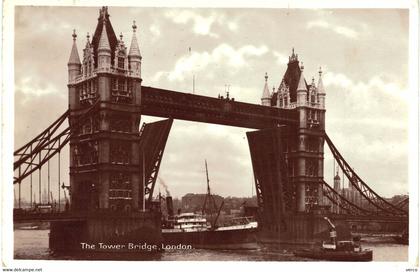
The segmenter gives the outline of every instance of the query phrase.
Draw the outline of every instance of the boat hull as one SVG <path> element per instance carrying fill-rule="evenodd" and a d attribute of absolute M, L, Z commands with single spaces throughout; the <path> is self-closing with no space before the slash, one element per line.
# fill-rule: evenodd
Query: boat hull
<path fill-rule="evenodd" d="M 163 231 L 162 234 L 163 240 L 165 245 L 174 245 L 181 244 L 186 246 L 190 245 L 194 248 L 215 249 L 254 249 L 258 248 L 257 240 L 256 229 L 236 229 L 234 230 L 215 230 L 195 231 L 191 231 L 167 232 Z"/>
<path fill-rule="evenodd" d="M 372 261 L 373 255 L 371 250 L 365 250 L 360 252 L 342 251 L 315 250 L 299 250 L 295 251 L 294 255 L 299 257 L 324 260 L 333 261 L 361 261 L 359 262 L 368 261 Z"/>

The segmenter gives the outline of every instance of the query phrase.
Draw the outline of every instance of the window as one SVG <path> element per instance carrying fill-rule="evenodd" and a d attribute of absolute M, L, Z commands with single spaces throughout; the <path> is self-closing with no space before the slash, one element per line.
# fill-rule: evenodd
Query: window
<path fill-rule="evenodd" d="M 118 57 L 118 68 L 123 69 L 124 69 L 124 58 L 122 57 Z"/>

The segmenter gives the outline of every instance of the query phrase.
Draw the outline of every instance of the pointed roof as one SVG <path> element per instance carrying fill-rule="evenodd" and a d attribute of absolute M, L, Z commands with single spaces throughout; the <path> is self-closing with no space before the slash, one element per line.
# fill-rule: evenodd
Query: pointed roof
<path fill-rule="evenodd" d="M 318 93 L 321 94 L 325 94 L 325 90 L 322 79 L 322 71 L 320 66 L 319 73 L 319 79 L 317 89 L 318 87 Z"/>
<path fill-rule="evenodd" d="M 111 50 L 110 45 L 107 34 L 106 30 L 105 21 L 105 20 L 103 21 L 104 27 L 103 26 L 102 30 L 98 46 L 98 52 L 101 51 L 109 51 Z"/>
<path fill-rule="evenodd" d="M 290 102 L 296 102 L 296 93 L 300 78 L 301 72 L 299 65 L 298 58 L 293 48 L 292 54 L 289 58 L 289 62 L 287 66 L 287 69 L 282 79 L 285 85 L 289 87 Z"/>
<path fill-rule="evenodd" d="M 73 43 L 70 56 L 69 59 L 68 64 L 81 64 L 80 59 L 78 52 L 76 41 L 76 37 L 77 37 L 75 30 L 73 30 L 73 34 L 72 35 L 73 39 Z"/>
<path fill-rule="evenodd" d="M 297 91 L 307 91 L 307 86 L 304 78 L 303 71 L 304 69 L 303 64 L 300 69 L 301 69 L 301 71 L 299 81 L 297 88 Z"/>
<path fill-rule="evenodd" d="M 132 57 L 136 56 L 137 57 L 141 57 L 140 51 L 137 40 L 136 35 L 136 30 L 137 26 L 136 25 L 134 20 L 132 26 L 133 30 L 133 34 L 132 38 L 129 52 L 128 56 Z"/>
<path fill-rule="evenodd" d="M 110 20 L 107 7 L 102 7 L 99 11 L 98 23 L 94 32 L 91 43 L 93 47 L 95 68 L 96 67 L 98 63 L 97 58 L 98 48 L 101 35 L 105 26 L 106 31 L 111 51 L 111 65 L 114 65 L 115 51 L 115 49 L 118 43 L 118 40 L 115 33 Z"/>
<path fill-rule="evenodd" d="M 268 80 L 268 76 L 266 72 L 265 75 L 265 83 L 263 91 L 262 99 L 266 99 L 269 98 L 269 99 L 271 98 L 269 89 L 267 81 Z"/>

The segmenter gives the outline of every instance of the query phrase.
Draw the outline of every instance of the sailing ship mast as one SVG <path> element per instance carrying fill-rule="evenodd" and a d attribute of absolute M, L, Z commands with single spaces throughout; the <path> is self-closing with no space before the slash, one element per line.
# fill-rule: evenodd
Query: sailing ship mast
<path fill-rule="evenodd" d="M 221 209 L 224 203 L 223 201 L 221 205 L 218 209 L 214 196 L 211 194 L 210 185 L 210 184 L 208 172 L 207 161 L 205 160 L 206 177 L 207 185 L 207 194 L 206 194 L 203 206 L 202 213 L 203 215 L 206 214 L 207 203 L 208 201 L 209 206 L 211 222 L 212 222 L 212 226 L 214 227 L 218 218 L 220 214 Z M 214 221 L 213 218 L 213 213 L 217 213 L 216 219 Z"/>

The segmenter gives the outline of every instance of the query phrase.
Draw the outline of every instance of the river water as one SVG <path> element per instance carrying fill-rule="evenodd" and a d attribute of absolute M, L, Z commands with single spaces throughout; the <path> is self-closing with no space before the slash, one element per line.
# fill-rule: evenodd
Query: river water
<path fill-rule="evenodd" d="M 101 259 L 116 260 L 151 260 L 174 261 L 269 261 L 312 261 L 314 260 L 300 258 L 293 256 L 292 249 L 262 246 L 259 250 L 209 250 L 197 249 L 189 250 L 188 254 L 183 250 L 166 251 L 157 255 L 149 256 L 140 256 L 136 255 L 128 256 L 127 255 L 119 256 L 115 254 L 108 256 L 102 255 Z M 48 244 L 48 240 L 49 230 L 20 230 L 16 229 L 14 232 L 14 255 L 15 259 L 41 259 L 45 260 L 52 259 L 68 260 L 83 259 L 98 259 L 97 255 L 94 257 L 89 255 L 77 256 L 56 256 L 49 251 Z M 373 248 L 373 261 L 407 261 L 408 255 L 408 246 L 391 243 L 389 239 L 388 240 L 372 239 L 371 242 L 362 242 L 364 248 Z"/>

